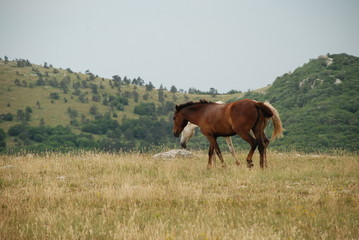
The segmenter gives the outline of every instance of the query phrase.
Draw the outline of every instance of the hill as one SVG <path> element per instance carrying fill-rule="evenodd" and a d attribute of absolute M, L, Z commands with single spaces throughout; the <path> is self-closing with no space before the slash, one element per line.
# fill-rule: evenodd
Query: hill
<path fill-rule="evenodd" d="M 102 78 L 92 73 L 88 70 L 84 73 L 74 73 L 70 68 L 64 69 L 54 68 L 51 64 L 37 65 L 23 59 L 17 59 L 12 61 L 6 60 L 0 60 L 0 129 L 4 129 L 0 136 L 6 136 L 6 142 L 2 142 L 3 148 L 5 143 L 8 149 L 24 149 L 40 151 L 47 149 L 63 149 L 78 148 L 93 149 L 94 147 L 108 150 L 131 149 L 142 149 L 154 146 L 177 144 L 177 139 L 173 138 L 171 131 L 174 106 L 189 101 L 197 101 L 203 98 L 213 101 L 228 101 L 231 97 L 239 98 L 242 94 L 233 90 L 234 94 L 219 95 L 214 88 L 212 92 L 204 93 L 195 89 L 189 89 L 188 93 L 182 90 L 177 90 L 175 86 L 171 87 L 170 91 L 161 86 L 156 89 L 151 82 L 147 83 L 139 77 L 135 79 L 130 79 L 116 75 L 111 79 Z"/>
<path fill-rule="evenodd" d="M 192 88 L 187 92 L 182 90 L 178 91 L 175 86 L 168 90 L 160 86 L 157 90 L 150 82 L 146 84 L 142 78 L 130 79 L 116 75 L 109 79 L 99 77 L 88 70 L 84 73 L 75 73 L 69 69 L 57 69 L 46 63 L 42 66 L 33 64 L 27 60 L 19 59 L 12 61 L 0 60 L 0 97 L 1 109 L 0 138 L 4 139 L 0 145 L 6 145 L 8 149 L 25 149 L 34 151 L 79 149 L 132 150 L 143 150 L 155 147 L 162 148 L 178 147 L 178 140 L 171 135 L 172 115 L 175 104 L 198 100 L 204 98 L 211 101 L 232 101 L 242 98 L 250 98 L 261 101 L 269 100 L 279 111 L 285 128 L 285 137 L 269 146 L 282 150 L 323 151 L 338 149 L 357 151 L 359 146 L 359 58 L 345 54 L 328 54 L 312 60 L 291 72 L 277 78 L 270 87 L 244 93 L 233 91 L 229 94 L 217 94 L 215 90 L 205 93 Z M 188 147 L 198 149 L 207 149 L 208 145 L 207 140 L 198 132 Z M 248 148 L 247 144 L 235 137 L 234 142 L 242 148 Z M 269 126 L 268 133 L 272 132 Z M 224 143 L 221 139 L 222 148 Z"/>
<path fill-rule="evenodd" d="M 246 93 L 244 97 L 270 101 L 279 110 L 285 129 L 285 137 L 274 144 L 275 145 L 288 148 L 312 150 L 321 149 L 345 149 L 351 151 L 358 151 L 359 145 L 359 58 L 345 54 L 334 54 L 330 55 L 320 56 L 316 59 L 312 59 L 307 63 L 291 72 L 277 78 L 269 89 L 264 94 L 250 93 Z"/>

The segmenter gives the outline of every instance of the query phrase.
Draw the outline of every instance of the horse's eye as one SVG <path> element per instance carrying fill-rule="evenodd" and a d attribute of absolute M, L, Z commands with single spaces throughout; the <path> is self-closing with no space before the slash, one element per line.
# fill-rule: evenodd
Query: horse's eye
<path fill-rule="evenodd" d="M 173 120 L 175 120 L 175 117 L 173 117 Z"/>

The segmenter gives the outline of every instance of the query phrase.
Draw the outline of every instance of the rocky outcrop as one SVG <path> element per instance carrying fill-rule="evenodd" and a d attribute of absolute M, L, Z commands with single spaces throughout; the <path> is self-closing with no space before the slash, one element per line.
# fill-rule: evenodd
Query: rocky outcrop
<path fill-rule="evenodd" d="M 326 68 L 327 67 L 333 63 L 333 59 L 329 57 L 326 55 L 321 55 L 317 58 L 320 59 L 324 59 L 326 64 Z"/>
<path fill-rule="evenodd" d="M 178 149 L 174 149 L 166 152 L 158 153 L 154 155 L 153 154 L 153 158 L 166 159 L 171 159 L 179 157 L 188 158 L 192 158 L 193 156 L 194 155 L 190 152 L 186 150 Z"/>

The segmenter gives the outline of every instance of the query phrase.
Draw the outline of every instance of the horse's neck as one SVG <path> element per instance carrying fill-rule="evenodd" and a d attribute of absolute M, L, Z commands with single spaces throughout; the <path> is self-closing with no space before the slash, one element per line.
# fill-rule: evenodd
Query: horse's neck
<path fill-rule="evenodd" d="M 197 128 L 201 119 L 201 111 L 207 106 L 203 104 L 200 105 L 197 105 L 189 107 L 185 110 L 184 115 L 186 119 L 187 120 L 194 125 L 198 125 L 196 126 Z"/>

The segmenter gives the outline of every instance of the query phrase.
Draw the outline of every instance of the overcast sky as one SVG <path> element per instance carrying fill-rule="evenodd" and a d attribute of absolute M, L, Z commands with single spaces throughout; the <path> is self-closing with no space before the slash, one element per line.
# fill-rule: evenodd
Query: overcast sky
<path fill-rule="evenodd" d="M 132 79 L 139 76 L 147 82 L 152 82 L 157 89 L 161 84 L 169 89 L 173 84 L 179 89 L 187 90 L 191 87 L 205 91 L 215 87 L 221 94 L 232 89 L 244 91 L 260 88 L 272 83 L 275 78 L 300 66 L 319 55 L 330 53 L 347 53 L 351 55 L 359 56 L 359 0 L 276 0 L 272 1 L 238 0 L 103 0 L 96 1 L 82 0 L 0 0 L 0 58 L 7 56 L 11 59 L 20 58 L 27 59 L 36 64 L 48 63 L 55 67 L 70 68 L 78 73 L 88 70 L 101 77 L 112 78 L 113 75 L 126 76 Z"/>

